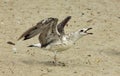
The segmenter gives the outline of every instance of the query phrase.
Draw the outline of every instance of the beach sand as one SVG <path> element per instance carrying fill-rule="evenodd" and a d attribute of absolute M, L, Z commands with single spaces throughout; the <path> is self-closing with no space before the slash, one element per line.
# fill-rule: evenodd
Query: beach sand
<path fill-rule="evenodd" d="M 0 0 L 0 76 L 120 76 L 120 0 Z M 61 21 L 68 16 L 72 16 L 72 19 L 69 21 L 68 26 L 65 27 L 66 34 L 77 30 L 80 28 L 88 27 L 92 27 L 93 29 L 88 32 L 92 32 L 95 34 L 87 36 L 86 36 L 77 41 L 77 42 L 74 46 L 67 50 L 59 53 L 57 54 L 58 60 L 65 63 L 67 65 L 63 66 L 55 66 L 49 62 L 54 60 L 53 59 L 53 53 L 39 48 L 32 48 L 26 47 L 31 44 L 38 43 L 38 36 L 26 41 L 21 41 L 17 42 L 18 37 L 26 30 L 31 27 L 35 25 L 38 22 L 45 18 L 51 17 L 55 17 L 59 19 L 59 21 Z M 18 49 L 15 51 L 12 50 L 13 46 L 7 44 L 7 41 L 12 41 L 16 43 L 16 46 L 14 46 Z"/>

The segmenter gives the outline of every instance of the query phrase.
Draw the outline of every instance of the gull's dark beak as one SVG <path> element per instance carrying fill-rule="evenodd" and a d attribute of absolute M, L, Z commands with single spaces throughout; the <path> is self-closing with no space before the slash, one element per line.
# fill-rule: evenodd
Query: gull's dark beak
<path fill-rule="evenodd" d="M 89 28 L 84 32 L 91 35 L 94 33 L 90 33 L 86 31 L 88 31 L 92 29 L 93 28 Z"/>

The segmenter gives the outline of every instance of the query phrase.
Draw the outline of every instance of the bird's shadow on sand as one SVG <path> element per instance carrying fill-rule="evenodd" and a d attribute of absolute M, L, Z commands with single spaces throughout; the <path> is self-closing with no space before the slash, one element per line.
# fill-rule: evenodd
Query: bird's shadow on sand
<path fill-rule="evenodd" d="M 40 61 L 34 60 L 30 59 L 32 60 L 22 60 L 22 63 L 29 65 L 40 65 L 53 66 L 66 66 L 65 63 L 61 62 L 59 62 L 56 64 L 52 61 Z"/>

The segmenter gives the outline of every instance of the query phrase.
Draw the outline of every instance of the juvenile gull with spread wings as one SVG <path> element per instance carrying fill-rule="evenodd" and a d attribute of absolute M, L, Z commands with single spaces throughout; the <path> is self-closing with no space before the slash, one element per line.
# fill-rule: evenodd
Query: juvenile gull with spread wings
<path fill-rule="evenodd" d="M 80 38 L 87 35 L 91 34 L 93 33 L 88 33 L 87 31 L 93 28 L 86 28 L 80 29 L 77 31 L 73 32 L 69 34 L 65 34 L 64 29 L 65 26 L 71 18 L 71 16 L 67 16 L 69 17 L 66 17 L 63 21 L 58 24 L 57 25 L 58 20 L 57 18 L 53 18 L 51 17 L 43 20 L 38 23 L 34 26 L 29 29 L 21 35 L 18 39 L 19 40 L 23 38 L 23 40 L 26 40 L 31 38 L 37 35 L 38 33 L 39 35 L 39 42 L 41 43 L 31 45 L 28 47 L 38 47 L 43 48 L 47 50 L 52 51 L 55 53 L 54 58 L 54 62 L 56 65 L 57 61 L 56 56 L 56 52 L 58 52 L 63 51 L 68 49 Z"/>

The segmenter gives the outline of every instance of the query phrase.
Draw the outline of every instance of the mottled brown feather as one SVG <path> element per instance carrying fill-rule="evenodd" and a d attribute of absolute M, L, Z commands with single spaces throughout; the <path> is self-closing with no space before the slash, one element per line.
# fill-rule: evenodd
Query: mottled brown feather
<path fill-rule="evenodd" d="M 71 16 L 68 16 L 57 25 L 58 31 L 61 35 L 64 35 L 65 34 L 64 29 L 65 26 L 71 18 Z"/>
<path fill-rule="evenodd" d="M 22 34 L 18 39 L 19 41 L 21 38 L 25 38 L 22 40 L 26 40 L 31 38 L 37 35 L 37 34 L 41 34 L 39 36 L 39 40 L 41 44 L 41 46 L 46 46 L 51 43 L 51 42 L 56 41 L 60 39 L 63 34 L 64 36 L 64 27 L 71 18 L 71 16 L 67 16 L 66 18 L 57 25 L 58 19 L 56 18 L 48 18 L 45 20 L 43 20 L 38 23 L 34 26 L 29 29 Z"/>

